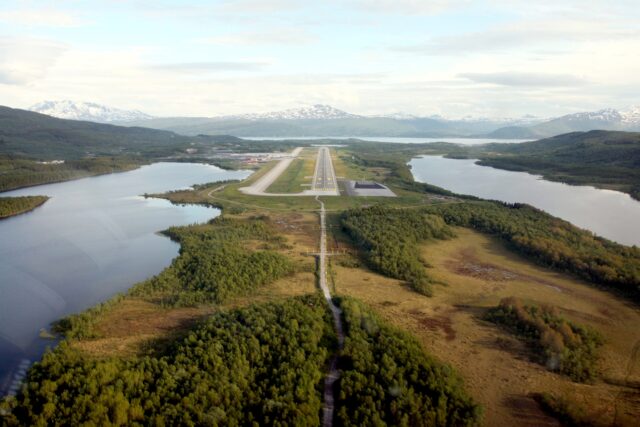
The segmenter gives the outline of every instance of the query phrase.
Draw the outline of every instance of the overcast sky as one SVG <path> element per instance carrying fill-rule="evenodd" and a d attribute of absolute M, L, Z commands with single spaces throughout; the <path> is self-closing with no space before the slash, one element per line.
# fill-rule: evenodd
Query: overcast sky
<path fill-rule="evenodd" d="M 424 115 L 505 117 L 529 114 L 545 117 L 609 107 L 621 108 L 640 103 L 640 8 L 637 0 L 335 0 L 312 1 L 272 0 L 184 1 L 170 0 L 24 1 L 0 1 L 0 104 L 24 109 L 41 100 L 90 101 L 161 116 L 208 116 L 277 110 L 323 103 L 357 114 L 383 114 L 400 112 Z"/>

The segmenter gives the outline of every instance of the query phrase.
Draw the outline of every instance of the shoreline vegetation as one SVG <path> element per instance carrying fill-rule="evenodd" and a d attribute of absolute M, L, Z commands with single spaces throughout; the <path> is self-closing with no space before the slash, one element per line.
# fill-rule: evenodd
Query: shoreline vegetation
<path fill-rule="evenodd" d="M 629 173 L 634 176 L 636 171 L 622 170 L 611 173 L 610 171 L 605 175 L 598 177 L 592 176 L 592 171 L 582 167 L 562 166 L 550 166 L 534 165 L 534 162 L 518 158 L 481 158 L 476 160 L 477 165 L 516 172 L 525 172 L 534 175 L 539 175 L 545 180 L 575 186 L 590 186 L 599 189 L 612 190 L 621 192 L 627 194 L 633 199 L 640 202 L 640 177 L 634 178 L 625 175 Z"/>
<path fill-rule="evenodd" d="M 39 196 L 2 197 L 0 197 L 0 220 L 8 218 L 29 212 L 44 204 L 50 197 L 37 195 Z"/>
<path fill-rule="evenodd" d="M 505 170 L 541 175 L 544 179 L 571 185 L 587 185 L 602 189 L 616 190 L 628 194 L 634 199 L 640 201 L 640 132 L 595 131 L 585 132 L 574 132 L 540 140 L 522 143 L 490 144 L 472 147 L 462 147 L 451 144 L 437 144 L 429 148 L 433 154 L 442 154 L 449 158 L 477 159 L 477 164 Z"/>
<path fill-rule="evenodd" d="M 138 159 L 124 158 L 94 158 L 79 160 L 71 160 L 60 163 L 47 163 L 29 159 L 0 156 L 0 194 L 3 192 L 42 185 L 69 181 L 89 177 L 134 170 L 149 163 Z"/>

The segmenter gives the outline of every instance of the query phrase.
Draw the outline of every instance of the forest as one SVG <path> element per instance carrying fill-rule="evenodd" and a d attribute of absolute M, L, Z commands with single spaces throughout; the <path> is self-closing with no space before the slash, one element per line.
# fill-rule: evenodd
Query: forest
<path fill-rule="evenodd" d="M 180 254 L 168 269 L 159 275 L 133 288 L 131 294 L 137 296 L 149 296 L 160 297 L 165 305 L 191 305 L 203 303 L 222 303 L 230 297 L 245 294 L 251 290 L 294 272 L 294 265 L 284 256 L 270 248 L 283 248 L 284 238 L 274 233 L 266 222 L 260 219 L 237 220 L 218 217 L 205 226 L 173 227 L 165 232 L 169 236 L 181 244 Z M 251 250 L 248 246 L 252 240 L 261 242 L 262 250 Z"/>
<path fill-rule="evenodd" d="M 342 297 L 339 302 L 343 312 L 347 336 L 340 360 L 341 376 L 338 383 L 338 391 L 336 420 L 338 425 L 349 426 L 376 425 L 425 426 L 465 426 L 476 425 L 480 419 L 482 410 L 465 392 L 462 381 L 452 368 L 437 361 L 425 354 L 420 344 L 412 336 L 383 322 L 371 309 L 354 299 Z"/>
<path fill-rule="evenodd" d="M 170 307 L 181 306 L 193 306 L 205 303 L 220 304 L 235 296 L 244 295 L 256 288 L 293 273 L 296 268 L 288 258 L 269 248 L 280 248 L 284 243 L 282 237 L 275 234 L 263 219 L 257 218 L 242 220 L 217 217 L 208 224 L 171 228 L 164 233 L 181 244 L 180 255 L 175 258 L 170 266 L 157 275 L 132 287 L 128 292 L 129 296 L 148 298 L 155 303 Z M 67 316 L 54 323 L 54 331 L 64 334 L 68 338 L 96 338 L 93 326 L 100 317 L 117 303 L 124 296 L 120 295 L 80 313 Z M 253 244 L 266 249 L 253 250 L 249 247 Z"/>
<path fill-rule="evenodd" d="M 5 425 L 79 425 L 85 423 L 97 425 L 319 425 L 322 405 L 322 388 L 329 354 L 335 351 L 336 341 L 331 319 L 324 300 L 316 294 L 217 312 L 189 331 L 173 345 L 159 352 L 131 358 L 98 358 L 85 356 L 68 342 L 63 342 L 32 367 L 21 393 L 14 399 L 5 400 L 0 405 L 6 411 L 2 420 Z M 364 305 L 352 299 L 342 299 L 340 303 L 347 327 L 345 345 L 339 361 L 342 376 L 338 384 L 335 419 L 338 425 L 418 425 L 451 426 L 476 425 L 483 411 L 465 392 L 462 382 L 453 369 L 427 356 L 418 342 L 409 335 L 389 326 Z"/>
<path fill-rule="evenodd" d="M 440 216 L 450 225 L 469 227 L 485 233 L 497 236 L 508 244 L 511 248 L 544 266 L 573 274 L 597 285 L 623 294 L 637 302 L 640 294 L 640 248 L 624 246 L 597 236 L 588 231 L 580 229 L 565 221 L 525 204 L 506 204 L 498 202 L 467 202 L 435 205 L 425 208 L 426 212 Z"/>
<path fill-rule="evenodd" d="M 130 158 L 120 158 L 106 157 L 71 160 L 55 164 L 39 162 L 34 160 L 7 156 L 0 156 L 0 191 L 6 191 L 19 188 L 80 178 L 97 175 L 131 170 L 140 166 L 144 162 Z"/>
<path fill-rule="evenodd" d="M 47 354 L 30 371 L 22 393 L 17 398 L 2 403 L 11 415 L 2 419 L 6 425 L 172 425 L 318 425 L 321 406 L 321 388 L 329 346 L 333 345 L 334 337 L 324 301 L 317 297 L 303 297 L 282 302 L 251 306 L 215 314 L 196 327 L 164 354 L 127 359 L 116 358 L 98 359 L 86 357 L 65 342 Z"/>
<path fill-rule="evenodd" d="M 388 276 L 406 281 L 416 291 L 425 295 L 431 295 L 430 279 L 425 271 L 425 262 L 420 258 L 417 245 L 429 239 L 445 239 L 454 236 L 452 231 L 439 216 L 428 214 L 420 210 L 387 208 L 379 206 L 369 208 L 348 210 L 341 215 L 341 224 L 344 230 L 363 251 L 367 262 L 373 268 Z"/>
<path fill-rule="evenodd" d="M 602 343 L 602 337 L 594 330 L 568 321 L 560 316 L 557 308 L 550 306 L 525 305 L 520 299 L 512 297 L 503 299 L 498 306 L 487 311 L 485 319 L 505 327 L 527 341 L 536 352 L 539 357 L 539 361 L 549 369 L 566 375 L 575 381 L 582 382 L 592 381 L 597 375 L 597 349 Z"/>
<path fill-rule="evenodd" d="M 23 196 L 19 197 L 0 197 L 0 219 L 20 214 L 32 210 L 45 203 L 49 198 L 45 196 Z"/>
<path fill-rule="evenodd" d="M 479 202 L 470 201 L 457 203 L 435 204 L 418 209 L 392 209 L 379 206 L 345 211 L 340 218 L 344 230 L 364 252 L 366 260 L 372 268 L 388 276 L 407 281 L 416 290 L 426 295 L 431 292 L 424 262 L 418 255 L 417 245 L 431 238 L 445 239 L 455 234 L 449 226 L 459 226 L 472 228 L 483 233 L 494 235 L 506 242 L 511 248 L 542 265 L 573 274 L 594 284 L 624 295 L 637 302 L 640 294 L 640 248 L 625 246 L 594 235 L 571 224 L 528 205 L 485 201 Z"/>

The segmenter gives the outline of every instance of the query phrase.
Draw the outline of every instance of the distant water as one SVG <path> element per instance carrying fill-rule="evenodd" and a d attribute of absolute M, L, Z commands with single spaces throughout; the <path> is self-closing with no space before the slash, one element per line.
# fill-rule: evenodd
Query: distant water
<path fill-rule="evenodd" d="M 476 145 L 492 143 L 520 143 L 530 141 L 526 139 L 500 139 L 478 138 L 452 138 L 448 137 L 436 138 L 402 137 L 361 137 L 357 136 L 349 137 L 342 136 L 336 137 L 315 137 L 242 137 L 243 139 L 252 140 L 268 140 L 272 141 L 287 140 L 305 140 L 328 139 L 346 140 L 349 139 L 359 139 L 365 141 L 395 143 L 423 143 L 446 142 L 464 145 Z"/>
<path fill-rule="evenodd" d="M 39 329 L 48 327 L 51 322 L 67 314 L 83 310 L 129 288 L 134 284 L 156 274 L 169 265 L 178 252 L 178 244 L 157 233 L 171 226 L 204 222 L 220 214 L 219 210 L 196 205 L 176 206 L 165 200 L 139 197 L 145 193 L 156 193 L 188 187 L 194 184 L 245 178 L 251 173 L 247 171 L 226 171 L 211 165 L 179 163 L 157 163 L 132 171 L 40 186 L 2 193 L 1 196 L 46 195 L 52 198 L 32 212 L 0 221 L 0 395 L 14 391 L 19 379 L 31 362 L 39 357 L 50 341 L 39 338 Z"/>
<path fill-rule="evenodd" d="M 572 186 L 562 183 L 547 181 L 538 176 L 522 172 L 514 172 L 477 165 L 474 160 L 463 160 L 447 159 L 440 156 L 424 156 L 410 161 L 414 178 L 420 182 L 426 182 L 460 194 L 466 194 L 488 199 L 526 203 L 541 209 L 553 215 L 564 219 L 579 227 L 587 229 L 603 237 L 628 245 L 640 245 L 640 203 L 624 193 L 587 186 Z"/>

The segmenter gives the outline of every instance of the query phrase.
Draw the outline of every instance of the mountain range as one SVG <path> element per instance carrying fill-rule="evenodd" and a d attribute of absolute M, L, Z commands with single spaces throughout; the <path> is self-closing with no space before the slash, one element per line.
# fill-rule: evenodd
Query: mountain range
<path fill-rule="evenodd" d="M 640 131 L 640 105 L 621 112 L 610 108 L 592 112 L 581 112 L 550 119 L 543 119 L 532 116 L 497 119 L 466 117 L 459 119 L 449 119 L 439 116 L 422 117 L 404 114 L 396 114 L 381 116 L 367 116 L 352 114 L 330 106 L 318 104 L 313 106 L 256 114 L 231 115 L 212 117 L 153 117 L 142 112 L 117 109 L 93 103 L 65 101 L 46 101 L 30 107 L 33 111 L 61 118 L 144 127 L 171 131 L 186 135 L 233 135 L 241 137 L 344 137 L 486 137 L 500 139 L 537 139 L 576 131 L 609 130 Z"/>
<path fill-rule="evenodd" d="M 90 121 L 101 123 L 127 122 L 137 120 L 145 120 L 152 119 L 152 116 L 136 110 L 127 110 L 110 107 L 99 104 L 87 102 L 75 102 L 68 100 L 60 101 L 45 101 L 32 105 L 29 110 L 58 118 L 74 120 Z"/>

